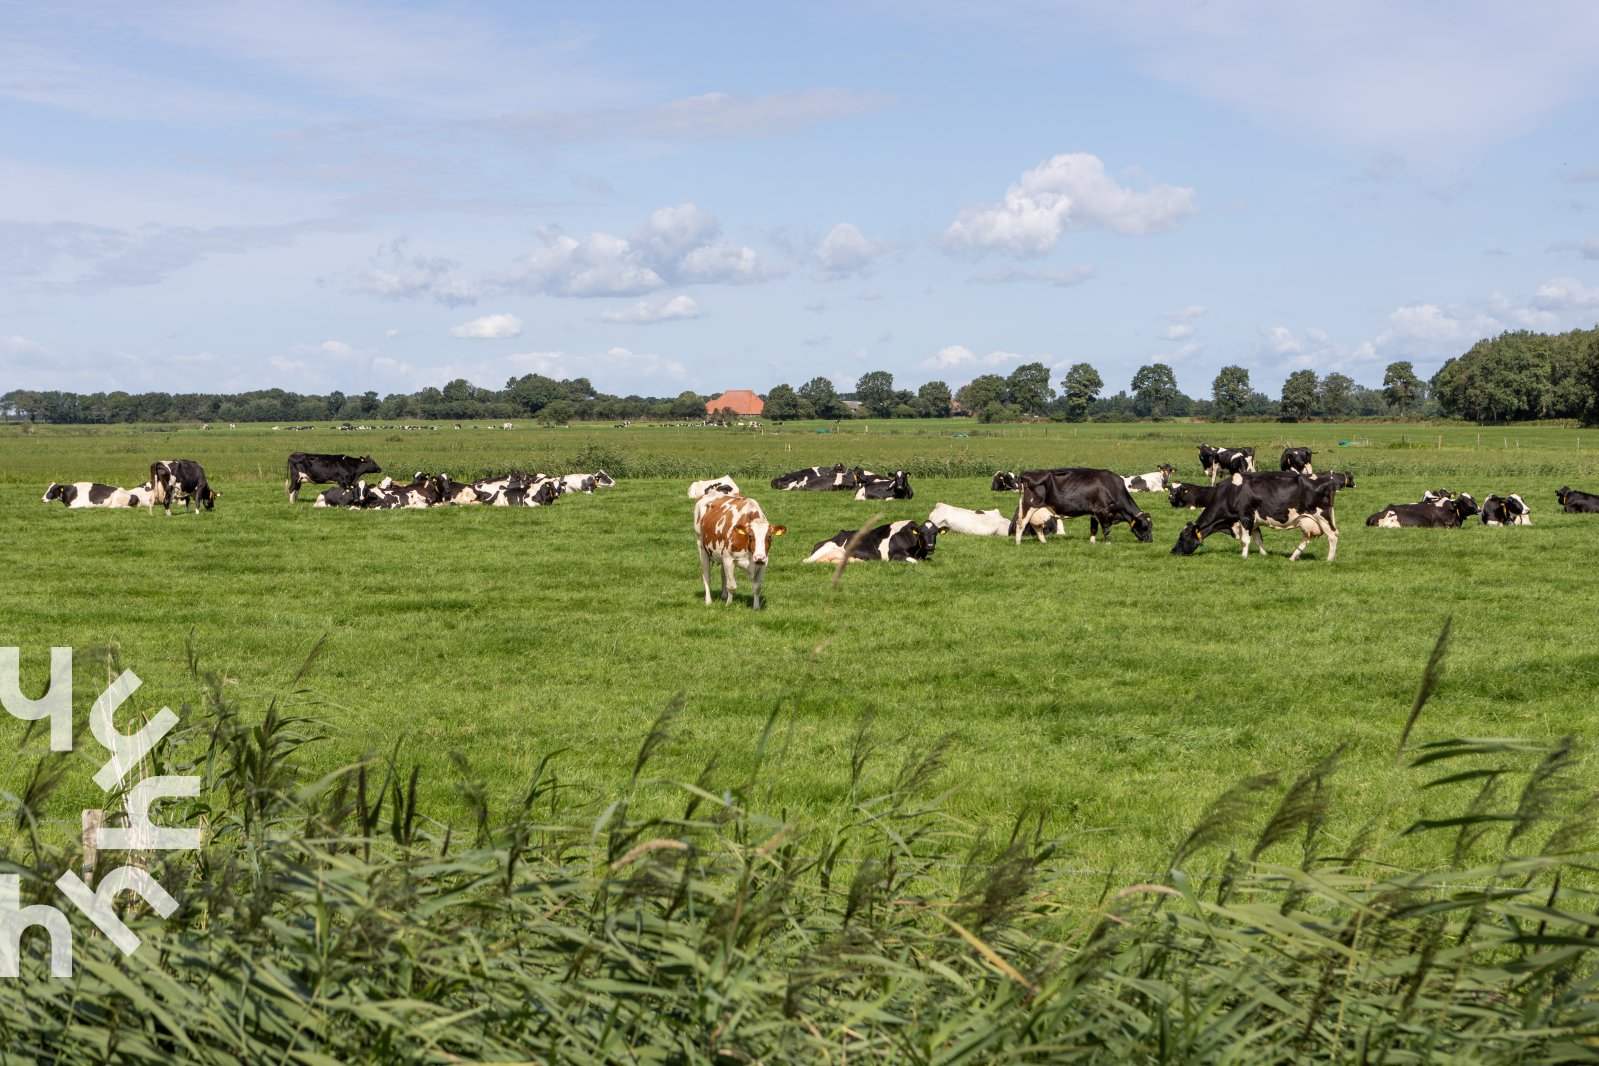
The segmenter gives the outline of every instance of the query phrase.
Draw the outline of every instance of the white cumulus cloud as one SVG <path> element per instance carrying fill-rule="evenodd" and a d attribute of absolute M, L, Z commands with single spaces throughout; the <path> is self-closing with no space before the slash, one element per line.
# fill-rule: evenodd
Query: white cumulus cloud
<path fill-rule="evenodd" d="M 520 336 L 523 330 L 523 321 L 514 314 L 503 313 L 484 316 L 453 327 L 448 331 L 451 337 L 459 339 L 507 339 Z"/>
<path fill-rule="evenodd" d="M 1196 209 L 1194 190 L 1161 183 L 1142 193 L 1117 183 L 1106 171 L 1099 157 L 1086 153 L 1067 153 L 1054 156 L 1025 172 L 998 203 L 975 204 L 964 209 L 943 235 L 942 245 L 951 252 L 978 253 L 1001 251 L 1024 257 L 1042 256 L 1053 249 L 1067 229 L 1102 228 L 1126 235 L 1144 235 L 1170 230 Z"/>
<path fill-rule="evenodd" d="M 408 254 L 408 239 L 402 237 L 384 244 L 371 258 L 366 267 L 356 272 L 349 286 L 350 291 L 386 299 L 405 300 L 429 299 L 449 307 L 456 307 L 475 303 L 479 295 L 475 286 L 454 274 L 460 264 L 444 258 Z"/>
<path fill-rule="evenodd" d="M 686 295 L 680 294 L 669 298 L 654 297 L 643 299 L 624 309 L 603 312 L 599 317 L 601 321 L 609 323 L 643 325 L 675 320 L 687 320 L 701 317 L 701 312 L 694 300 Z"/>
<path fill-rule="evenodd" d="M 821 280 L 846 278 L 852 275 L 865 276 L 870 273 L 877 260 L 889 248 L 886 242 L 869 239 L 852 223 L 839 223 L 826 236 L 816 250 L 815 257 L 819 269 L 818 276 Z"/>

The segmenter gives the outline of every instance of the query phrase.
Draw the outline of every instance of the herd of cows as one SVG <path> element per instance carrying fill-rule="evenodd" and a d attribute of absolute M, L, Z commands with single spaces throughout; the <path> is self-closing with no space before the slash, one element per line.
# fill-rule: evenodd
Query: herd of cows
<path fill-rule="evenodd" d="M 1088 516 L 1091 543 L 1124 523 L 1139 542 L 1153 542 L 1153 519 L 1132 500 L 1133 492 L 1168 491 L 1171 507 L 1201 512 L 1181 530 L 1171 554 L 1192 555 L 1207 537 L 1221 532 L 1242 541 L 1244 558 L 1253 546 L 1266 555 L 1260 528 L 1298 531 L 1303 539 L 1288 558 L 1294 562 L 1317 536 L 1328 539 L 1328 563 L 1336 559 L 1338 532 L 1334 510 L 1337 491 L 1355 487 L 1350 472 L 1316 473 L 1310 448 L 1285 448 L 1278 471 L 1257 471 L 1254 448 L 1215 448 L 1201 443 L 1198 454 L 1210 485 L 1173 482 L 1169 463 L 1148 474 L 1125 476 L 1105 469 L 1073 468 L 995 473 L 991 489 L 1020 493 L 1016 511 L 972 510 L 938 502 L 925 521 L 900 520 L 869 528 L 842 531 L 815 544 L 804 562 L 835 564 L 872 560 L 917 562 L 933 555 L 940 533 L 1012 536 L 1018 546 L 1029 531 L 1042 543 L 1048 533 L 1062 533 L 1067 520 Z M 756 609 L 773 539 L 787 530 L 770 522 L 757 501 L 742 494 L 730 476 L 694 482 L 690 487 L 706 605 L 712 604 L 711 571 L 714 563 L 722 568 L 720 598 L 731 601 L 738 568 L 749 574 Z M 1380 528 L 1457 527 L 1474 514 L 1487 526 L 1530 525 L 1530 508 L 1519 494 L 1489 495 L 1480 507 L 1470 494 L 1439 489 L 1426 492 L 1417 504 L 1389 504 L 1368 518 L 1366 525 Z M 770 486 L 780 491 L 854 491 L 856 499 L 911 499 L 913 494 L 904 471 L 890 478 L 840 464 L 832 468 L 812 467 L 773 478 Z M 1599 495 L 1562 487 L 1556 496 L 1567 513 L 1599 513 Z"/>

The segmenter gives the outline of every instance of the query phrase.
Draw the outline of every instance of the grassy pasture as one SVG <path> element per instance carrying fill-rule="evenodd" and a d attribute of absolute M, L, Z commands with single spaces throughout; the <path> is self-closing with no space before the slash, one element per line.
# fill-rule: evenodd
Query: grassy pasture
<path fill-rule="evenodd" d="M 675 693 L 685 700 L 653 773 L 692 781 L 713 756 L 712 787 L 745 780 L 767 716 L 779 709 L 770 807 L 823 824 L 835 818 L 848 784 L 849 748 L 864 713 L 883 749 L 910 749 L 950 735 L 950 810 L 999 834 L 1025 811 L 1039 811 L 1082 870 L 1156 871 L 1208 800 L 1240 778 L 1267 769 L 1295 770 L 1347 744 L 1347 810 L 1376 810 L 1395 778 L 1394 746 L 1422 663 L 1447 615 L 1456 617 L 1451 665 L 1421 724 L 1426 735 L 1545 737 L 1593 731 L 1599 624 L 1582 589 L 1599 531 L 1592 517 L 1558 515 L 1552 493 L 1562 484 L 1599 488 L 1599 443 L 1574 429 L 1319 425 L 995 427 L 875 423 L 820 435 L 821 424 L 763 432 L 662 427 L 282 433 L 265 428 L 0 431 L 0 556 L 8 581 L 3 644 L 22 646 L 28 690 L 43 688 L 49 645 L 115 646 L 146 685 L 132 703 L 148 710 L 190 699 L 185 641 L 247 693 L 278 691 L 321 635 L 330 636 L 301 704 L 320 717 L 330 740 L 306 753 L 321 771 L 391 747 L 422 767 L 431 807 L 448 800 L 455 751 L 502 797 L 517 791 L 542 757 L 556 749 L 562 779 L 599 797 L 628 775 L 641 736 Z M 992 470 L 1075 464 L 1139 473 L 1167 460 L 1197 480 L 1196 444 L 1255 445 L 1269 467 L 1285 439 L 1316 448 L 1319 468 L 1354 469 L 1358 488 L 1340 495 L 1340 560 L 1285 562 L 1297 535 L 1266 532 L 1271 557 L 1242 560 L 1224 537 L 1184 560 L 1168 553 L 1185 518 L 1156 494 L 1140 497 L 1155 518 L 1155 544 L 1136 544 L 1125 529 L 1091 547 L 1083 523 L 1049 545 L 947 535 L 925 566 L 850 566 L 835 594 L 830 568 L 798 566 L 813 542 L 872 516 L 923 518 L 934 502 L 1005 508 L 1015 497 L 987 490 Z M 285 504 L 283 456 L 295 450 L 372 452 L 390 473 L 610 470 L 618 487 L 535 511 L 474 508 L 352 513 Z M 684 482 L 730 472 L 788 529 L 767 575 L 767 611 L 703 606 Z M 45 507 L 38 498 L 52 479 L 141 483 L 153 458 L 198 459 L 223 494 L 216 513 L 174 518 Z M 1366 514 L 1441 484 L 1477 495 L 1520 491 L 1534 509 L 1532 528 L 1389 532 L 1364 528 Z M 841 460 L 914 473 L 915 501 L 856 504 L 844 494 L 774 493 L 764 480 L 781 471 Z M 57 806 L 98 805 L 86 757 Z M 104 671 L 80 656 L 75 706 L 85 715 Z"/>

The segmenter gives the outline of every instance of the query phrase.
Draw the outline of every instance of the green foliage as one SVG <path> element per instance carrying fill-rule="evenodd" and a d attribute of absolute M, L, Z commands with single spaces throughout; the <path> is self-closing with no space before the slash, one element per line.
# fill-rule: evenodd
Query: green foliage
<path fill-rule="evenodd" d="M 1317 394 L 1317 410 L 1326 417 L 1341 418 L 1348 414 L 1358 387 L 1349 376 L 1339 373 L 1331 373 L 1322 379 Z"/>
<path fill-rule="evenodd" d="M 1401 417 L 1423 399 L 1426 385 L 1416 374 L 1411 361 L 1397 361 L 1388 365 L 1382 382 L 1385 398 Z"/>
<path fill-rule="evenodd" d="M 1215 417 L 1223 421 L 1230 421 L 1246 411 L 1251 402 L 1251 394 L 1248 370 L 1240 366 L 1230 365 L 1222 368 L 1213 381 L 1212 391 Z"/>
<path fill-rule="evenodd" d="M 1140 417 L 1152 417 L 1157 418 L 1187 414 L 1187 399 L 1179 389 L 1174 372 L 1168 364 L 1155 363 L 1140 367 L 1132 377 L 1133 411 Z"/>
<path fill-rule="evenodd" d="M 946 418 L 951 416 L 953 396 L 946 382 L 934 380 L 921 386 L 917 394 L 921 417 Z"/>
<path fill-rule="evenodd" d="M 811 379 L 797 389 L 798 396 L 810 404 L 814 417 L 824 419 L 840 419 L 846 417 L 849 412 L 838 397 L 832 382 L 824 376 L 818 376 Z"/>
<path fill-rule="evenodd" d="M 1448 361 L 1432 378 L 1431 387 L 1445 413 L 1481 422 L 1497 422 L 1542 418 L 1593 418 L 1596 378 L 1599 373 L 1599 329 L 1550 336 L 1528 331 L 1506 332 L 1495 338 L 1480 341 L 1462 356 Z"/>
<path fill-rule="evenodd" d="M 1313 370 L 1304 369 L 1290 374 L 1283 384 L 1281 399 L 1281 412 L 1283 416 L 1299 419 L 1309 417 L 1317 405 L 1317 377 Z"/>
<path fill-rule="evenodd" d="M 1080 362 L 1071 366 L 1064 375 L 1062 387 L 1062 403 L 1068 421 L 1082 421 L 1087 415 L 1088 410 L 1103 387 L 1103 381 L 1093 366 L 1085 362 Z"/>
<path fill-rule="evenodd" d="M 1007 402 L 1020 408 L 1024 414 L 1043 415 L 1055 394 L 1050 385 L 1050 369 L 1040 361 L 1020 365 L 1006 378 Z"/>
<path fill-rule="evenodd" d="M 869 371 L 858 378 L 855 391 L 856 398 L 860 400 L 866 413 L 874 417 L 889 417 L 898 402 L 893 385 L 893 375 L 886 371 Z"/>

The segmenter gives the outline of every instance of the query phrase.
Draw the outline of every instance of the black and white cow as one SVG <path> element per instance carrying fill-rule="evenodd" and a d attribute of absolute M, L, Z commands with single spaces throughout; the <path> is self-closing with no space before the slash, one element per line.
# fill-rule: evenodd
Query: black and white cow
<path fill-rule="evenodd" d="M 1223 474 L 1236 474 L 1256 471 L 1255 450 L 1251 448 L 1216 448 L 1202 443 L 1199 447 L 1199 457 L 1202 469 L 1210 478 L 1213 486 Z"/>
<path fill-rule="evenodd" d="M 687 494 L 690 498 L 698 499 L 713 489 L 720 487 L 722 491 L 732 494 L 740 494 L 740 490 L 731 477 L 725 476 L 719 478 L 713 478 L 694 482 L 689 486 Z"/>
<path fill-rule="evenodd" d="M 934 552 L 939 529 L 934 524 L 900 520 L 863 531 L 841 530 L 833 537 L 816 543 L 810 556 L 804 561 L 808 563 L 838 563 L 846 560 L 850 562 L 874 560 L 916 562 L 929 558 Z M 856 544 L 849 548 L 852 539 Z"/>
<path fill-rule="evenodd" d="M 1355 481 L 1351 472 L 1327 472 L 1305 475 L 1316 481 L 1327 480 L 1340 489 L 1354 489 Z"/>
<path fill-rule="evenodd" d="M 1483 524 L 1496 526 L 1531 525 L 1530 509 L 1519 495 L 1512 493 L 1505 497 L 1492 494 L 1484 499 L 1480 512 L 1480 517 Z"/>
<path fill-rule="evenodd" d="M 40 501 L 45 503 L 60 502 L 69 509 L 102 508 L 124 508 L 136 505 L 134 494 L 120 487 L 91 482 L 52 483 Z"/>
<path fill-rule="evenodd" d="M 1012 536 L 1015 532 L 1016 519 L 999 510 L 971 510 L 939 502 L 930 512 L 927 521 L 941 531 L 972 535 Z M 1034 526 L 1040 534 L 1059 534 L 1065 532 L 1064 520 L 1041 509 L 1037 509 L 1028 516 L 1028 525 Z"/>
<path fill-rule="evenodd" d="M 1573 489 L 1568 486 L 1564 486 L 1557 491 L 1557 500 L 1561 506 L 1564 513 L 1599 513 L 1599 494 L 1595 494 Z"/>
<path fill-rule="evenodd" d="M 1113 524 L 1125 523 L 1141 542 L 1152 542 L 1152 519 L 1134 503 L 1120 475 L 1108 470 L 1087 468 L 1061 468 L 1052 470 L 1023 471 L 1019 476 L 1022 492 L 1016 516 L 1015 543 L 1020 545 L 1023 534 L 1030 526 L 1022 519 L 1040 507 L 1061 518 L 1090 517 L 1090 543 L 1096 542 L 1102 529 L 1107 539 Z M 1044 537 L 1035 529 L 1035 534 L 1042 543 Z"/>
<path fill-rule="evenodd" d="M 831 491 L 837 489 L 855 488 L 855 484 L 851 472 L 840 462 L 831 469 L 812 467 L 782 475 L 771 480 L 771 486 L 775 489 L 786 491 Z"/>
<path fill-rule="evenodd" d="M 892 477 L 887 477 L 872 475 L 857 480 L 858 487 L 854 496 L 854 500 L 886 500 L 890 499 L 907 500 L 913 498 L 914 493 L 909 483 L 907 472 L 897 470 Z"/>
<path fill-rule="evenodd" d="M 152 491 L 147 502 L 147 513 L 152 514 L 156 503 L 163 505 L 165 515 L 170 516 L 172 503 L 180 501 L 197 515 L 202 505 L 206 510 L 213 510 L 220 493 L 210 488 L 203 468 L 197 463 L 186 458 L 154 462 L 150 468 L 150 480 Z"/>
<path fill-rule="evenodd" d="M 364 480 L 351 487 L 335 486 L 318 494 L 313 504 L 314 508 L 357 508 L 362 507 L 367 494 L 367 486 Z"/>
<path fill-rule="evenodd" d="M 1178 482 L 1172 484 L 1169 494 L 1169 502 L 1173 508 L 1202 509 L 1209 506 L 1217 490 L 1215 486 L 1196 485 Z"/>
<path fill-rule="evenodd" d="M 370 456 L 356 457 L 340 454 L 294 452 L 288 455 L 286 489 L 290 503 L 296 502 L 300 488 L 306 484 L 332 484 L 348 489 L 366 474 L 381 473 L 381 468 Z"/>
<path fill-rule="evenodd" d="M 1165 490 L 1169 484 L 1170 475 L 1174 472 L 1174 468 L 1169 464 L 1163 464 L 1156 470 L 1145 474 L 1123 477 L 1124 483 L 1129 492 L 1152 492 Z"/>
<path fill-rule="evenodd" d="M 1289 472 L 1265 472 L 1252 474 L 1237 474 L 1218 487 L 1212 502 L 1195 521 L 1185 526 L 1171 552 L 1177 555 L 1192 555 L 1206 537 L 1219 531 L 1237 536 L 1243 543 L 1243 557 L 1248 557 L 1252 538 L 1261 555 L 1266 554 L 1260 532 L 1261 527 L 1300 531 L 1303 540 L 1288 558 L 1296 562 L 1314 537 L 1325 536 L 1328 540 L 1327 562 L 1335 560 L 1338 536 L 1334 510 L 1336 487 L 1329 481 L 1320 482 Z"/>
<path fill-rule="evenodd" d="M 593 475 L 595 482 L 596 488 L 614 487 L 616 483 L 615 479 L 603 470 L 596 470 Z"/>
<path fill-rule="evenodd" d="M 1424 491 L 1423 498 L 1418 502 L 1438 506 L 1444 506 L 1456 498 L 1456 493 L 1445 488 Z"/>
<path fill-rule="evenodd" d="M 1456 498 L 1410 504 L 1391 504 L 1367 517 L 1366 526 L 1380 528 L 1459 528 L 1467 518 L 1478 513 L 1479 509 L 1469 493 L 1461 493 Z"/>
<path fill-rule="evenodd" d="M 1280 470 L 1293 472 L 1306 475 L 1314 473 L 1312 462 L 1312 450 L 1307 447 L 1288 447 L 1283 451 L 1280 461 Z"/>
<path fill-rule="evenodd" d="M 1015 473 L 1007 471 L 999 471 L 994 474 L 991 484 L 991 490 L 996 492 L 1005 491 L 1020 491 L 1020 486 Z"/>

